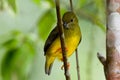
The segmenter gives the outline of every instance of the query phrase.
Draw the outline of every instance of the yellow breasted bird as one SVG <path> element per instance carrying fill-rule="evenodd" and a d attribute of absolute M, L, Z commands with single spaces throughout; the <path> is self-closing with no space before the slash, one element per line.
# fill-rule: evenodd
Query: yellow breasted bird
<path fill-rule="evenodd" d="M 78 20 L 76 16 L 73 12 L 67 12 L 63 15 L 62 19 L 64 31 L 65 39 L 66 49 L 67 57 L 71 56 L 75 50 L 78 46 L 80 42 L 82 37 L 81 34 L 80 28 L 78 22 Z M 50 34 L 47 39 L 44 46 L 44 55 L 46 56 L 45 69 L 45 73 L 49 75 L 50 75 L 52 66 L 55 59 L 57 58 L 62 61 L 63 60 L 62 57 L 62 51 L 60 41 L 59 32 L 57 27 L 55 27 Z"/>

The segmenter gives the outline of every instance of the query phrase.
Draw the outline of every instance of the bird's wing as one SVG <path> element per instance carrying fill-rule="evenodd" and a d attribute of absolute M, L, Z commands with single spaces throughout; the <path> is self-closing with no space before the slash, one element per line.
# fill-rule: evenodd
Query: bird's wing
<path fill-rule="evenodd" d="M 46 55 L 46 52 L 47 50 L 53 42 L 58 36 L 59 35 L 58 28 L 56 26 L 51 32 L 46 41 L 44 47 L 44 55 Z"/>

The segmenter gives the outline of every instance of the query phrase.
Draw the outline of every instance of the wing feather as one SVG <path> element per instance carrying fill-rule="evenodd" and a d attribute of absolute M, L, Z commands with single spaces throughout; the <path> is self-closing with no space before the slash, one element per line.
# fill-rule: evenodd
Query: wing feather
<path fill-rule="evenodd" d="M 46 55 L 46 52 L 55 39 L 57 38 L 59 34 L 58 29 L 56 26 L 51 32 L 46 41 L 44 47 L 44 55 Z"/>

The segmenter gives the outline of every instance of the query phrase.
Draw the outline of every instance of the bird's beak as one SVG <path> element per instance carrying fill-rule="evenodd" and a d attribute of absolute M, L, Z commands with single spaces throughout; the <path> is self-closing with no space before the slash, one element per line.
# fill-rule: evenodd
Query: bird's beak
<path fill-rule="evenodd" d="M 66 22 L 64 22 L 63 25 L 65 28 L 68 28 L 68 26 Z"/>

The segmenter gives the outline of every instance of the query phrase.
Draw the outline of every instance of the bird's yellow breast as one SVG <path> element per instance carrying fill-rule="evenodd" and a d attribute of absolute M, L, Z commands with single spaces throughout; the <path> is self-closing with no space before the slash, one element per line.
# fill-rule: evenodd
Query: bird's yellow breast
<path fill-rule="evenodd" d="M 77 33 L 74 32 L 74 33 L 71 31 L 72 32 L 68 31 L 69 32 L 65 31 L 64 35 L 65 33 L 65 40 L 66 48 L 67 56 L 73 55 L 71 54 L 74 52 L 78 45 L 81 37 L 81 35 L 80 31 L 75 32 Z M 47 51 L 47 54 L 51 55 L 49 56 L 58 57 L 60 59 L 62 59 L 62 51 L 60 42 L 60 38 L 59 37 L 57 38 L 56 39 L 51 45 Z M 79 30 L 79 29 L 78 28 L 78 30 Z"/>

